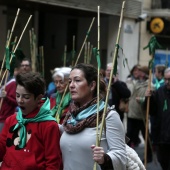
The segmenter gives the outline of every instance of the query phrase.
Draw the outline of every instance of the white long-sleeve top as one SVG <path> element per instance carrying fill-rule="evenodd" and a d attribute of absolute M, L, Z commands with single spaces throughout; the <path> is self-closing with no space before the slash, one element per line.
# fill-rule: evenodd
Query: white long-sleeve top
<path fill-rule="evenodd" d="M 62 153 L 63 162 L 64 170 L 92 170 L 93 168 L 94 163 L 93 158 L 93 154 L 90 146 L 96 143 L 96 127 L 93 128 L 86 128 L 82 131 L 80 133 L 74 134 L 69 134 L 65 132 L 63 132 L 63 133 L 60 140 L 60 145 Z M 125 146 L 125 133 L 123 125 L 117 112 L 112 110 L 108 113 L 108 114 L 106 118 L 106 129 L 103 129 L 102 137 L 100 146 L 104 148 L 105 152 L 106 153 L 111 157 L 112 163 L 115 170 L 126 170 L 127 158 Z M 101 170 L 100 166 L 98 164 L 97 166 L 97 170 Z"/>

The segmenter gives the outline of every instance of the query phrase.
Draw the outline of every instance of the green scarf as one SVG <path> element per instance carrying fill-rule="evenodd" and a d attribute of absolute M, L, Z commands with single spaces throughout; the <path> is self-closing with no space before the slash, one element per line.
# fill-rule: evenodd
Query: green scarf
<path fill-rule="evenodd" d="M 58 124 L 59 122 L 63 111 L 66 107 L 67 106 L 69 105 L 71 98 L 69 91 L 66 95 L 65 95 L 63 100 L 61 104 L 61 106 L 60 103 L 62 98 L 62 95 L 61 94 L 57 92 L 56 95 L 56 105 L 52 108 L 51 112 L 52 110 L 52 116 L 55 117 L 56 117 Z M 60 107 L 59 106 L 60 104 Z"/>
<path fill-rule="evenodd" d="M 37 115 L 33 118 L 29 118 L 27 119 L 23 118 L 22 114 L 22 110 L 21 112 L 20 108 L 17 114 L 16 118 L 18 122 L 15 126 L 13 130 L 13 131 L 19 128 L 20 128 L 20 139 L 19 148 L 24 148 L 26 143 L 26 138 L 27 134 L 25 126 L 27 123 L 34 122 L 53 121 L 51 120 L 56 121 L 54 117 L 53 119 L 52 115 L 51 117 L 50 104 L 48 97 L 45 102 L 41 107 Z"/>
<path fill-rule="evenodd" d="M 155 81 L 155 88 L 158 89 L 160 87 L 162 87 L 160 86 L 164 83 L 164 79 L 161 79 L 160 82 L 157 78 Z"/>
<path fill-rule="evenodd" d="M 167 100 L 165 98 L 164 104 L 163 111 L 166 111 L 168 108 L 167 104 Z"/>

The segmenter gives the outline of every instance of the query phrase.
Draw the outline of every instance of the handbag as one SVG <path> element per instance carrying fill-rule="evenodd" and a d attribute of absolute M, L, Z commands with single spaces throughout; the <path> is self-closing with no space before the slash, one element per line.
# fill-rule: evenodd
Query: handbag
<path fill-rule="evenodd" d="M 130 139 L 126 136 L 125 137 L 125 148 L 127 157 L 126 170 L 146 170 L 146 168 L 144 166 L 137 153 L 134 149 L 128 146 L 127 143 L 128 143 Z M 111 166 L 113 167 L 105 167 L 101 170 L 114 170 L 113 165 Z M 104 123 L 104 129 L 106 135 L 106 123 Z"/>

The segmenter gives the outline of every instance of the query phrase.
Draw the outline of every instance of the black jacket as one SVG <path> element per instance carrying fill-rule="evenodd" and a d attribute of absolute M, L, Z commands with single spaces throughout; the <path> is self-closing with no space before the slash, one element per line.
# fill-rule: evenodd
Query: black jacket
<path fill-rule="evenodd" d="M 153 138 L 153 142 L 156 144 L 170 144 L 170 90 L 167 90 L 166 86 L 165 85 L 161 87 L 151 96 L 150 101 L 150 114 L 154 117 L 153 128 L 153 135 L 152 133 Z"/>

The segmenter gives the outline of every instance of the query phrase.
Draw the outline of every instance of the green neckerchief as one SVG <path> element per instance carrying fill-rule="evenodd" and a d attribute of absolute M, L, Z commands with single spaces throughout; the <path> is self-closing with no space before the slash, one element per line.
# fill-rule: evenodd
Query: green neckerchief
<path fill-rule="evenodd" d="M 79 113 L 78 114 L 75 118 L 72 114 L 71 119 L 71 120 L 66 121 L 68 122 L 66 123 L 71 124 L 74 126 L 75 126 L 77 122 L 82 120 L 92 115 L 97 113 L 97 104 L 93 104 L 95 105 L 90 106 L 87 108 L 83 110 Z M 99 104 L 99 112 L 104 108 L 105 104 L 105 103 L 104 101 L 100 101 Z"/>
<path fill-rule="evenodd" d="M 27 139 L 26 138 L 27 134 L 25 126 L 27 123 L 34 122 L 53 121 L 51 120 L 56 121 L 54 117 L 53 119 L 52 115 L 51 117 L 50 104 L 48 97 L 45 102 L 41 107 L 38 113 L 35 117 L 26 119 L 24 118 L 23 118 L 21 109 L 20 108 L 17 114 L 16 118 L 18 122 L 15 126 L 13 130 L 13 131 L 19 128 L 20 128 L 20 139 L 19 148 L 24 148 Z"/>
<path fill-rule="evenodd" d="M 56 95 L 56 105 L 52 108 L 51 112 L 52 110 L 52 116 L 55 117 L 56 117 L 58 124 L 59 122 L 63 111 L 66 107 L 67 106 L 69 105 L 71 98 L 70 94 L 69 92 L 65 94 L 64 98 L 61 104 L 61 106 L 60 103 L 62 98 L 62 94 L 61 94 L 57 92 Z M 58 106 L 60 105 L 60 107 Z"/>
<path fill-rule="evenodd" d="M 165 98 L 164 104 L 163 111 L 166 111 L 168 109 L 167 106 L 167 100 Z"/>
<path fill-rule="evenodd" d="M 161 85 L 162 84 L 164 83 L 164 79 L 161 79 L 160 82 L 157 78 L 155 81 L 155 88 L 158 89 Z"/>

